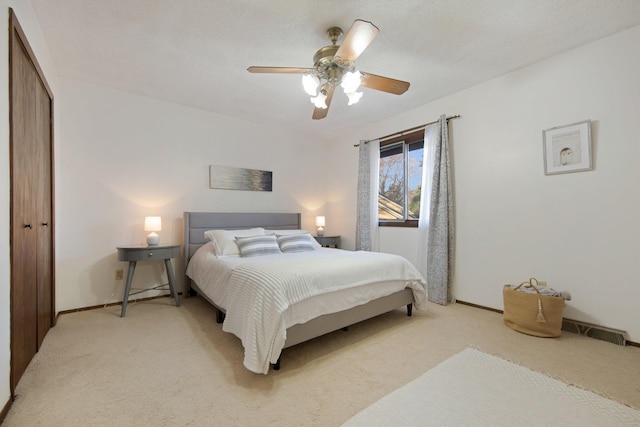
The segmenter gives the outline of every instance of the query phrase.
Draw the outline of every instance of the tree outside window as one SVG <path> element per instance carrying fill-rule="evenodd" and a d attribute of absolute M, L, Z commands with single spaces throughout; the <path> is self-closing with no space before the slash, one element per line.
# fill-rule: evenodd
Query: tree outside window
<path fill-rule="evenodd" d="M 412 134 L 390 140 L 381 145 L 380 152 L 379 179 L 378 210 L 380 225 L 417 226 L 417 222 L 420 216 L 420 206 L 424 143 L 424 129 Z"/>

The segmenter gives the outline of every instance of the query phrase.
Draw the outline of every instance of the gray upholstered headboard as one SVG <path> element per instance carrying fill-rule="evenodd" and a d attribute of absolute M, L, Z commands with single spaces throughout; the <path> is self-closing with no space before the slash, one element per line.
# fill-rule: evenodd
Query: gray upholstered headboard
<path fill-rule="evenodd" d="M 301 229 L 301 213 L 245 213 L 217 212 L 184 212 L 184 267 L 186 268 L 191 257 L 199 247 L 208 242 L 204 234 L 205 231 L 215 229 L 239 229 L 257 227 L 262 227 L 266 229 Z"/>

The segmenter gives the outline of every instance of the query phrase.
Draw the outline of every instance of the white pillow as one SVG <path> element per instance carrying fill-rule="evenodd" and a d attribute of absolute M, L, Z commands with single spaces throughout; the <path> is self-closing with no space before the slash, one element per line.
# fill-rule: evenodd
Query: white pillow
<path fill-rule="evenodd" d="M 271 229 L 266 229 L 265 232 L 267 234 L 285 235 L 308 234 L 311 238 L 311 244 L 316 248 L 320 248 L 323 246 L 318 243 L 316 239 L 312 237 L 309 231 L 301 229 L 289 229 L 285 230 Z"/>
<path fill-rule="evenodd" d="M 296 233 L 298 234 L 280 235 L 276 234 L 277 238 L 277 241 L 281 251 L 284 253 L 292 253 L 310 251 L 314 251 L 315 249 L 313 242 L 316 242 L 309 233 Z"/>
<path fill-rule="evenodd" d="M 243 237 L 236 237 L 236 242 L 239 249 L 240 256 L 245 257 L 249 257 L 265 255 L 278 254 L 282 253 L 281 252 L 275 235 L 266 235 L 262 235 Z"/>
<path fill-rule="evenodd" d="M 204 233 L 205 237 L 211 241 L 217 256 L 239 256 L 240 252 L 236 243 L 235 237 L 243 237 L 261 235 L 266 235 L 264 228 L 256 227 L 258 228 L 227 230 L 219 229 L 209 230 Z"/>

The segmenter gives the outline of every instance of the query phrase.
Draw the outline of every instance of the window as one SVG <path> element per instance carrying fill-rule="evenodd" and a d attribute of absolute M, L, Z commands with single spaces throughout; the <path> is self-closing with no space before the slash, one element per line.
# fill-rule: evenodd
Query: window
<path fill-rule="evenodd" d="M 406 135 L 381 142 L 380 151 L 378 205 L 379 226 L 402 226 L 417 227 L 420 214 L 420 206 L 424 144 L 424 129 Z"/>

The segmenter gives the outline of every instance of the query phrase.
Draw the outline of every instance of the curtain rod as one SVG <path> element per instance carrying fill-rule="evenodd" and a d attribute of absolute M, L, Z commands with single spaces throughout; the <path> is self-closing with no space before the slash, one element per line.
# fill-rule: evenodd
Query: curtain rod
<path fill-rule="evenodd" d="M 439 119 L 434 121 L 397 132 L 377 138 L 372 139 L 364 141 L 365 145 L 366 144 L 377 139 L 379 139 L 381 142 L 392 137 L 401 136 L 407 132 L 413 131 L 439 122 Z M 447 121 L 452 119 L 456 119 L 462 117 L 459 115 L 454 115 L 446 118 Z M 360 144 L 354 144 L 354 147 L 359 147 Z"/>

